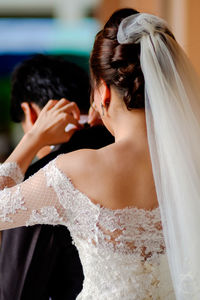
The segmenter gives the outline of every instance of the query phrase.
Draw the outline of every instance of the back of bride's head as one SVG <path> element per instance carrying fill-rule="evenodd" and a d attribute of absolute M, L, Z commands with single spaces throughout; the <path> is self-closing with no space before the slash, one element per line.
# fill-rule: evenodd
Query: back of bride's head
<path fill-rule="evenodd" d="M 139 108 L 144 108 L 145 104 L 144 90 L 144 77 L 141 65 L 140 55 L 141 53 L 141 45 L 140 41 L 142 36 L 158 33 L 162 40 L 166 43 L 165 34 L 174 39 L 172 33 L 168 30 L 167 25 L 163 20 L 152 15 L 140 14 L 135 9 L 122 9 L 115 12 L 110 18 L 103 28 L 97 35 L 94 44 L 90 59 L 90 64 L 92 84 L 92 97 L 95 86 L 97 88 L 102 78 L 106 84 L 117 89 L 124 101 L 128 109 Z"/>
<path fill-rule="evenodd" d="M 140 65 L 139 55 L 140 56 L 140 44 L 120 44 L 117 40 L 117 36 L 119 25 L 123 19 L 131 15 L 139 13 L 135 10 L 131 9 L 121 9 L 113 14 L 105 25 L 103 29 L 97 34 L 90 60 L 91 73 L 92 85 L 92 89 L 99 84 L 102 78 L 108 86 L 114 86 L 123 98 L 126 104 L 128 109 L 137 108 L 144 108 L 144 80 Z"/>

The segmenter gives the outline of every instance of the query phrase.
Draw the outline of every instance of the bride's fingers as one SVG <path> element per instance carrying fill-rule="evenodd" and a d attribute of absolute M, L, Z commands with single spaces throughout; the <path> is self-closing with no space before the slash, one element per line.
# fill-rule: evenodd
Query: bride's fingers
<path fill-rule="evenodd" d="M 102 124 L 102 121 L 100 115 L 94 108 L 94 107 L 91 106 L 89 110 L 88 121 L 88 125 L 89 123 L 91 127 L 99 124 Z"/>
<path fill-rule="evenodd" d="M 64 98 L 60 99 L 62 100 L 59 100 L 53 108 L 53 111 L 57 111 L 60 112 L 64 111 L 70 113 L 78 120 L 80 119 L 80 111 L 76 103 L 75 102 L 71 102 Z"/>
<path fill-rule="evenodd" d="M 56 110 L 62 107 L 67 104 L 72 103 L 70 101 L 65 98 L 61 98 L 61 99 L 57 101 L 56 105 L 54 107 L 55 111 Z"/>
<path fill-rule="evenodd" d="M 60 100 L 50 99 L 44 107 L 43 109 L 44 113 L 46 111 L 52 110 L 50 109 L 55 110 L 56 110 L 65 105 L 70 103 L 70 101 L 66 100 L 68 99 L 63 98 Z"/>
<path fill-rule="evenodd" d="M 79 123 L 77 119 L 76 119 L 70 114 L 64 112 L 60 114 L 61 120 L 62 118 L 65 122 L 67 127 L 68 124 L 72 124 L 76 126 L 78 128 L 82 128 L 82 127 Z"/>
<path fill-rule="evenodd" d="M 71 102 L 68 104 L 63 106 L 58 109 L 59 112 L 64 112 L 70 114 L 72 114 L 75 119 L 78 120 L 80 119 L 80 111 L 76 103 L 75 102 Z"/>
<path fill-rule="evenodd" d="M 54 100 L 52 99 L 50 100 L 49 100 L 42 110 L 44 111 L 42 112 L 45 112 L 49 110 L 55 106 L 57 104 L 58 100 Z"/>

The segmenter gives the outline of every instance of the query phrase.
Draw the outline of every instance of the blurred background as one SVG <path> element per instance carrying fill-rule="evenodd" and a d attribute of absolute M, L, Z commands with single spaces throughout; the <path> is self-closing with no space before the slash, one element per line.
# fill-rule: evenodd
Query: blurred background
<path fill-rule="evenodd" d="M 190 58 L 198 74 L 200 74 L 200 37 L 199 33 L 200 25 L 200 0 L 72 0 L 0 0 L 0 163 L 4 160 L 20 138 L 22 134 L 20 126 L 13 124 L 10 120 L 9 112 L 10 92 L 10 74 L 17 63 L 37 53 L 56 55 L 61 55 L 83 67 L 88 71 L 88 62 L 95 35 L 114 10 L 125 7 L 131 7 L 143 12 L 153 13 L 167 20 L 171 27 L 177 39 L 184 49 Z"/>

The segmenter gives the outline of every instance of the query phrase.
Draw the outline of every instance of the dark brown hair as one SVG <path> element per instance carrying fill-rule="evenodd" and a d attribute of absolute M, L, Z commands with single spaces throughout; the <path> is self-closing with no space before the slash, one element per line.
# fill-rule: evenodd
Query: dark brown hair
<path fill-rule="evenodd" d="M 115 87 L 120 94 L 121 94 L 128 109 L 139 108 L 144 108 L 144 79 L 140 64 L 140 44 L 119 44 L 117 40 L 117 34 L 119 25 L 123 19 L 131 15 L 138 13 L 138 11 L 131 9 L 122 9 L 115 12 L 110 18 L 103 28 L 97 35 L 94 44 L 90 59 L 91 83 L 92 89 L 91 94 L 91 98 L 93 98 L 93 92 L 96 85 L 97 87 L 101 79 L 103 79 L 107 85 Z"/>

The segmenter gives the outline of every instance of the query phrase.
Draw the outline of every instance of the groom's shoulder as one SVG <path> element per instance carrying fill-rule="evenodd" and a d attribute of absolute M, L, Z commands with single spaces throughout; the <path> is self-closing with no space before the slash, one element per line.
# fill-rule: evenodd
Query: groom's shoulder
<path fill-rule="evenodd" d="M 113 137 L 107 129 L 103 126 L 96 126 L 92 127 L 88 127 L 78 131 L 74 134 L 68 144 L 68 147 L 73 147 L 73 151 L 85 148 L 88 149 L 92 148 L 93 149 L 98 149 L 114 142 L 114 138 Z M 70 152 L 72 151 L 67 151 Z"/>

